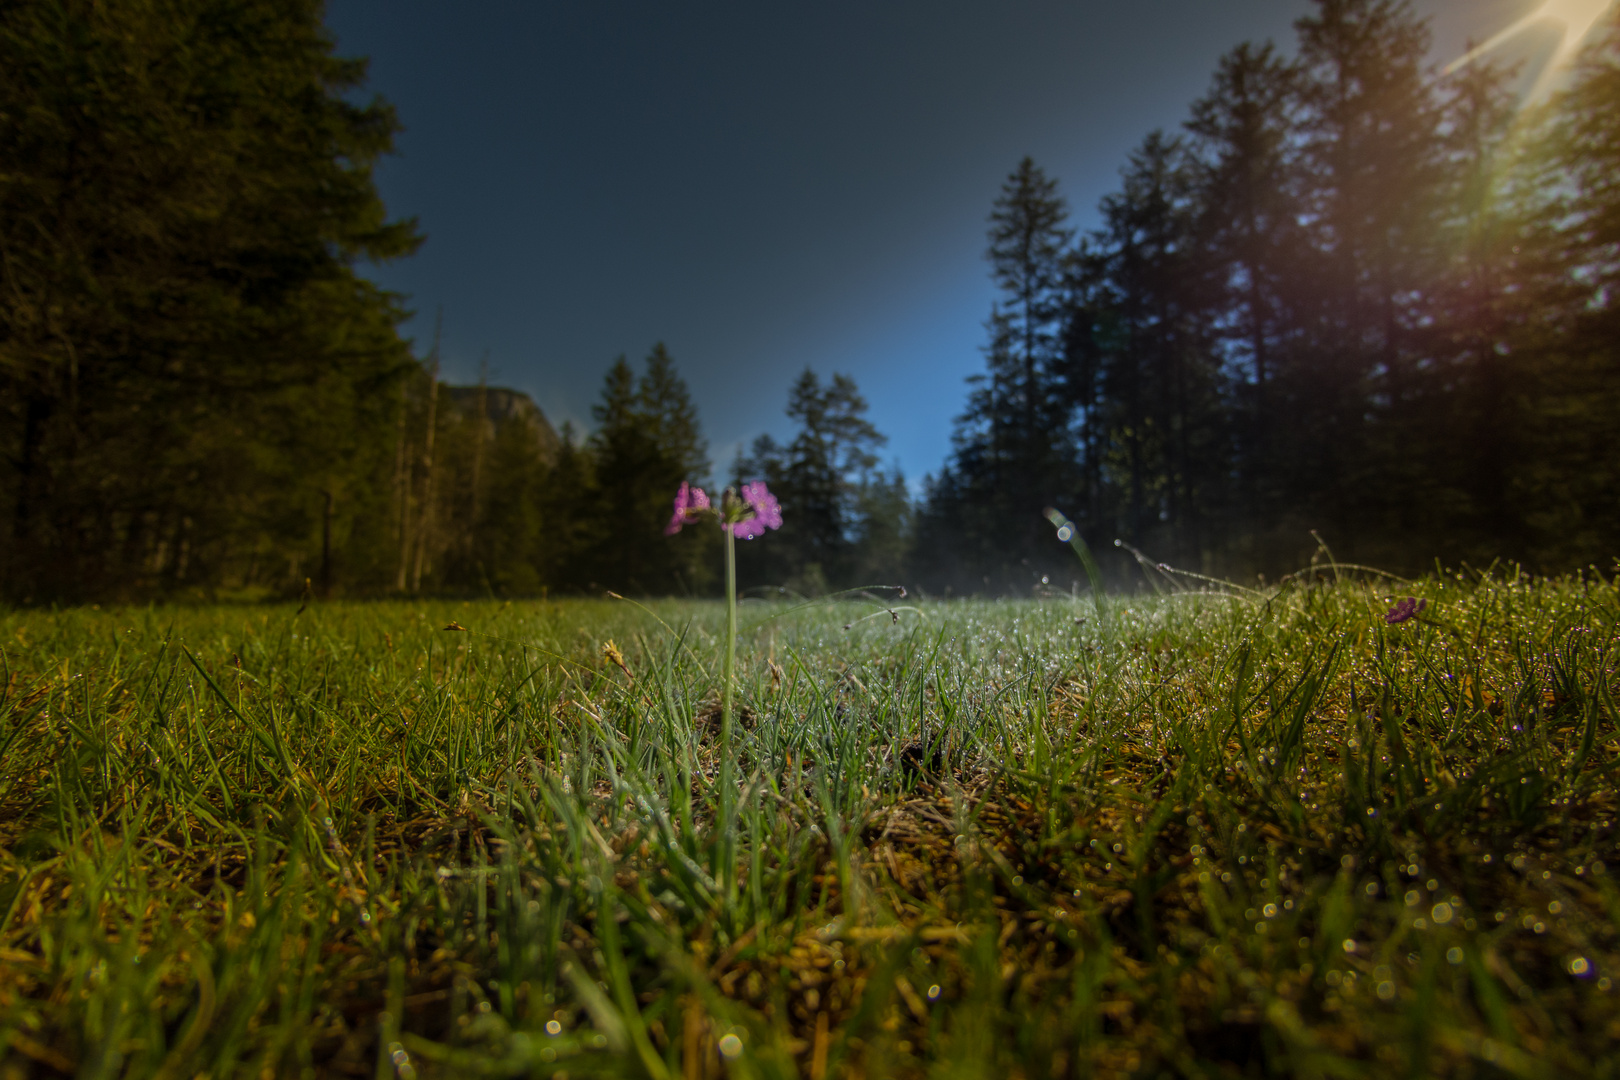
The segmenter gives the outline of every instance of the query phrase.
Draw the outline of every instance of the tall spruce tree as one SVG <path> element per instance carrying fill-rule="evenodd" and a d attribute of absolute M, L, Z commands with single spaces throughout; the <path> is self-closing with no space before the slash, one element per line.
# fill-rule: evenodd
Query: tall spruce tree
<path fill-rule="evenodd" d="M 1226 441 L 1221 364 L 1208 327 L 1194 237 L 1193 177 L 1179 141 L 1156 132 L 1149 135 L 1122 172 L 1123 188 L 1102 200 L 1103 227 L 1091 237 L 1091 271 L 1100 286 L 1091 310 L 1108 320 L 1095 333 L 1103 341 L 1101 376 L 1110 407 L 1104 413 L 1121 500 L 1118 527 L 1133 544 L 1152 546 L 1178 558 L 1202 559 L 1213 512 L 1226 503 Z"/>
<path fill-rule="evenodd" d="M 691 591 L 707 580 L 697 548 L 710 531 L 697 529 L 668 539 L 661 534 L 669 518 L 671 500 L 680 482 L 700 482 L 709 470 L 707 448 L 690 393 L 662 342 L 653 347 L 639 380 L 623 356 L 618 359 L 606 375 L 600 403 L 592 411 L 598 426 L 586 443 L 594 461 L 588 527 L 591 543 L 579 552 L 576 574 L 582 584 L 624 593 L 644 594 Z"/>
<path fill-rule="evenodd" d="M 1288 280 L 1299 268 L 1302 250 L 1300 193 L 1290 139 L 1296 75 L 1269 42 L 1262 45 L 1241 44 L 1220 59 L 1209 91 L 1194 103 L 1185 127 L 1191 136 L 1195 258 L 1206 278 L 1209 324 L 1218 341 L 1235 393 L 1231 404 L 1235 480 L 1249 528 L 1256 529 L 1281 516 L 1269 437 L 1278 419 L 1273 384 L 1293 345 Z"/>
<path fill-rule="evenodd" d="M 1042 169 L 1026 156 L 1004 182 L 989 219 L 987 259 L 1001 294 L 987 322 L 986 373 L 972 377 L 967 408 L 957 420 L 951 460 L 929 487 L 929 511 L 919 525 L 925 574 L 937 580 L 958 579 L 965 587 L 1024 590 L 1039 581 L 1043 568 L 1053 561 L 1049 532 L 1040 515 L 1044 507 L 1074 494 L 1079 480 L 1072 427 L 1073 397 L 1064 351 L 1071 231 L 1066 203 Z"/>
<path fill-rule="evenodd" d="M 1317 508 L 1344 549 L 1379 555 L 1388 546 L 1373 537 L 1395 537 L 1420 526 L 1434 471 L 1424 434 L 1424 409 L 1418 372 L 1428 287 L 1442 270 L 1436 220 L 1446 183 L 1442 107 L 1425 67 L 1430 33 L 1406 5 L 1387 0 L 1317 0 L 1315 12 L 1296 22 L 1299 41 L 1298 127 L 1315 261 L 1299 275 L 1296 305 L 1309 319 L 1306 360 L 1290 382 L 1289 439 L 1279 450 L 1295 465 L 1291 495 Z"/>
<path fill-rule="evenodd" d="M 1446 523 L 1470 558 L 1523 557 L 1528 539 L 1512 493 L 1512 461 L 1528 450 L 1523 437 L 1529 420 L 1513 387 L 1534 377 L 1520 361 L 1526 325 L 1535 320 L 1531 295 L 1545 290 L 1524 290 L 1525 274 L 1536 261 L 1516 255 L 1529 240 L 1525 233 L 1525 192 L 1515 191 L 1518 153 L 1513 139 L 1519 110 L 1506 85 L 1513 72 L 1483 61 L 1466 66 L 1446 84 L 1447 184 L 1438 220 L 1447 264 L 1431 285 L 1431 319 L 1424 351 L 1434 360 L 1425 372 L 1432 436 L 1453 446 L 1468 445 L 1469 454 L 1431 455 L 1439 479 L 1451 495 L 1454 508 Z"/>
<path fill-rule="evenodd" d="M 793 440 L 784 447 L 765 435 L 755 441 L 752 454 L 737 462 L 737 480 L 764 479 L 783 505 L 784 522 L 769 544 L 745 547 L 739 562 L 740 581 L 746 586 L 788 586 L 800 592 L 815 593 L 854 585 L 862 524 L 862 497 L 872 483 L 878 460 L 875 452 L 888 441 L 867 419 L 868 404 L 851 377 L 837 372 L 826 383 L 807 367 L 791 387 L 786 413 L 799 427 Z"/>

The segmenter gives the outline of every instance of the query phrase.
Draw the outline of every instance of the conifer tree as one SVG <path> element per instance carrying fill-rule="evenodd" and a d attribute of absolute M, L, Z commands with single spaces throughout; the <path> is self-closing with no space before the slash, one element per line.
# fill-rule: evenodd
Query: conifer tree
<path fill-rule="evenodd" d="M 1092 272 L 1099 277 L 1102 308 L 1109 318 L 1102 354 L 1101 378 L 1111 405 L 1105 415 L 1124 499 L 1119 525 L 1127 539 L 1138 546 L 1153 543 L 1176 556 L 1201 555 L 1207 516 L 1224 501 L 1220 484 L 1226 459 L 1221 364 L 1204 319 L 1203 284 L 1192 239 L 1194 217 L 1192 177 L 1179 141 L 1156 132 L 1149 135 L 1122 172 L 1123 188 L 1102 201 L 1103 226 L 1092 238 Z"/>
<path fill-rule="evenodd" d="M 1040 516 L 1043 507 L 1074 493 L 1078 478 L 1072 421 L 1074 395 L 1064 354 L 1071 230 L 1067 225 L 1068 209 L 1053 181 L 1027 156 L 1006 180 L 991 212 L 987 258 L 1002 294 L 987 320 L 986 373 L 973 377 L 967 408 L 957 420 L 951 460 L 929 487 L 929 512 L 920 524 L 923 559 L 933 577 L 959 577 L 967 567 L 978 569 L 983 588 L 1025 590 L 1040 579 L 1040 565 L 1051 561 L 1050 540 Z"/>
<path fill-rule="evenodd" d="M 1269 441 L 1277 419 L 1274 383 L 1290 352 L 1292 314 L 1287 304 L 1289 276 L 1298 272 L 1303 251 L 1299 225 L 1301 210 L 1295 162 L 1291 153 L 1291 112 L 1295 89 L 1295 72 L 1270 45 L 1241 44 L 1220 59 L 1210 90 L 1193 104 L 1186 128 L 1193 139 L 1188 164 L 1192 172 L 1196 257 L 1206 280 L 1210 326 L 1218 341 L 1234 388 L 1232 428 L 1238 481 L 1251 526 L 1276 517 L 1279 509 Z"/>
<path fill-rule="evenodd" d="M 592 539 L 579 553 L 575 573 L 579 584 L 633 594 L 664 593 L 691 586 L 699 567 L 692 557 L 694 544 L 701 543 L 702 531 L 693 531 L 690 538 L 663 536 L 671 498 L 680 483 L 701 481 L 709 468 L 706 445 L 690 393 L 662 342 L 652 349 L 639 380 L 623 356 L 616 361 L 605 377 L 601 401 L 592 410 L 597 427 L 586 444 L 592 456 L 593 474 L 587 532 Z"/>
<path fill-rule="evenodd" d="M 1298 128 L 1316 259 L 1296 279 L 1309 288 L 1295 302 L 1307 321 L 1308 366 L 1295 372 L 1289 395 L 1290 438 L 1278 450 L 1295 464 L 1291 495 L 1319 507 L 1349 551 L 1365 536 L 1392 536 L 1420 524 L 1416 517 L 1433 462 L 1418 449 L 1424 419 L 1418 373 L 1419 329 L 1425 320 L 1428 285 L 1441 273 L 1436 216 L 1445 184 L 1441 105 L 1425 68 L 1429 31 L 1405 5 L 1388 0 L 1317 0 L 1315 12 L 1295 23 L 1299 39 Z"/>
<path fill-rule="evenodd" d="M 339 576 L 389 573 L 368 532 L 388 518 L 388 430 L 397 416 L 388 387 L 413 366 L 395 327 L 403 314 L 395 300 L 355 274 L 354 262 L 406 255 L 419 241 L 412 222 L 389 222 L 372 181 L 372 163 L 390 149 L 397 124 L 387 103 L 354 104 L 366 64 L 334 57 L 318 0 L 167 0 L 163 3 L 15 0 L 0 7 L 0 377 L 0 588 L 18 599 L 149 593 L 251 578 L 284 586 L 314 571 L 329 494 Z M 379 555 L 367 567 L 348 556 L 351 536 Z"/>
<path fill-rule="evenodd" d="M 1468 445 L 1469 454 L 1430 454 L 1433 465 L 1460 509 L 1448 524 L 1468 537 L 1469 555 L 1484 559 L 1523 556 L 1527 539 L 1520 515 L 1514 512 L 1511 491 L 1512 460 L 1528 450 L 1523 436 L 1530 418 L 1519 406 L 1512 385 L 1532 377 L 1519 361 L 1525 326 L 1534 319 L 1523 284 L 1536 260 L 1516 255 L 1526 243 L 1524 193 L 1516 190 L 1516 104 L 1506 87 L 1513 72 L 1485 61 L 1468 65 L 1446 85 L 1447 185 L 1438 219 L 1448 264 L 1431 286 L 1431 327 L 1423 349 L 1434 361 L 1428 373 L 1433 437 L 1453 446 Z"/>
<path fill-rule="evenodd" d="M 862 527 L 862 496 L 874 479 L 876 452 L 888 440 L 865 418 L 869 406 L 852 377 L 836 373 L 825 383 L 807 367 L 791 387 L 786 413 L 799 427 L 793 440 L 784 447 L 765 435 L 755 441 L 752 455 L 738 460 L 737 480 L 764 479 L 784 507 L 784 523 L 767 550 L 740 552 L 739 573 L 746 585 L 788 585 L 801 592 L 813 593 L 855 585 L 857 538 Z"/>
<path fill-rule="evenodd" d="M 1532 307 L 1507 349 L 1515 359 L 1512 392 L 1526 411 L 1510 466 L 1508 493 L 1538 556 L 1557 567 L 1611 559 L 1620 544 L 1620 511 L 1613 494 L 1620 485 L 1620 455 L 1614 451 L 1614 432 L 1620 429 L 1620 216 L 1620 15 L 1611 15 L 1580 59 L 1570 86 L 1546 104 L 1539 129 L 1528 140 L 1532 160 L 1521 181 L 1537 199 L 1513 254 L 1514 285 L 1525 292 L 1524 303 Z"/>

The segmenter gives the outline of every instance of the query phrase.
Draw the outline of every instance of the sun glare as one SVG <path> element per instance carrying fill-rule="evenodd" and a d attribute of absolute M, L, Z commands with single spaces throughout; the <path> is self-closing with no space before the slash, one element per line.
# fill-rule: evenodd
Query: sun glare
<path fill-rule="evenodd" d="M 1615 4 L 1617 0 L 1546 0 L 1540 6 L 1450 64 L 1444 69 L 1448 74 L 1498 47 L 1530 26 L 1545 21 L 1561 24 L 1562 34 L 1558 48 L 1542 69 L 1529 97 L 1536 98 L 1549 86 L 1557 73 L 1565 68 L 1592 29 Z"/>

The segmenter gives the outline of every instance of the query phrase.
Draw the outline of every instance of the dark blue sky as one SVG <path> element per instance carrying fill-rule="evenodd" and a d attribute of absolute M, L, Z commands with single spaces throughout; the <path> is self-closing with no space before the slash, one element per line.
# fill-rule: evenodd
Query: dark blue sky
<path fill-rule="evenodd" d="M 982 367 L 983 324 L 993 298 L 983 259 L 985 219 L 1003 177 L 1027 153 L 1059 179 L 1080 227 L 1090 226 L 1126 155 L 1153 127 L 1177 128 L 1223 52 L 1243 40 L 1271 38 L 1292 51 L 1291 22 L 1310 7 L 1305 0 L 1089 0 L 988 3 L 932 2 L 700 3 L 331 0 L 328 21 L 344 54 L 372 57 L 370 87 L 395 103 L 406 129 L 377 176 L 392 214 L 419 216 L 428 241 L 415 257 L 366 272 L 409 298 L 418 315 L 407 328 L 425 353 L 441 306 L 446 377 L 473 382 L 486 349 L 495 382 L 528 391 L 554 421 L 586 425 L 606 368 L 622 352 L 638 363 L 655 341 L 665 340 L 698 399 L 717 471 L 728 467 L 739 440 L 790 431 L 782 412 L 790 380 L 803 368 L 852 373 L 871 402 L 871 416 L 914 484 L 944 461 L 966 377 Z M 1448 59 L 1534 6 L 1526 0 L 1422 0 L 1416 10 L 1434 17 L 1437 59 Z"/>

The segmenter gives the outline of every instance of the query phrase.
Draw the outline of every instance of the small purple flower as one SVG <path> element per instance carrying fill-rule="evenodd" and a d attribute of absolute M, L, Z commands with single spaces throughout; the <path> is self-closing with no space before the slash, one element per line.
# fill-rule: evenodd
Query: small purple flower
<path fill-rule="evenodd" d="M 1409 597 L 1404 600 L 1398 601 L 1385 615 L 1386 624 L 1393 625 L 1405 622 L 1414 618 L 1426 608 L 1426 600 Z"/>
<path fill-rule="evenodd" d="M 691 486 L 683 481 L 674 499 L 672 517 L 664 531 L 666 536 L 678 533 L 685 524 L 697 520 L 700 515 L 710 509 L 710 501 L 703 489 Z"/>
<path fill-rule="evenodd" d="M 741 498 L 751 512 L 751 516 L 730 526 L 735 537 L 748 539 L 764 534 L 767 530 L 780 528 L 782 521 L 781 510 L 777 499 L 769 492 L 763 480 L 742 485 Z"/>

